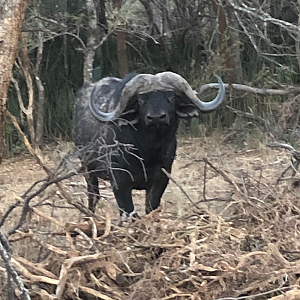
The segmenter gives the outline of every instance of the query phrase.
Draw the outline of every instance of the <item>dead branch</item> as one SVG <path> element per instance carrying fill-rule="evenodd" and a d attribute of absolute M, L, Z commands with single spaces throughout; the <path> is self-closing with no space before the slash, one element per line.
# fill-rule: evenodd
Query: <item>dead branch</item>
<path fill-rule="evenodd" d="M 189 196 L 180 184 L 178 183 L 177 182 L 171 175 L 171 174 L 167 172 L 163 167 L 162 169 L 161 169 L 164 174 L 176 185 L 187 198 L 193 206 L 197 208 L 198 209 L 200 209 L 195 203 Z"/>
<path fill-rule="evenodd" d="M 41 267 L 36 263 L 33 263 L 22 257 L 14 255 L 12 255 L 12 258 L 19 263 L 23 265 L 26 269 L 31 270 L 35 273 L 42 274 L 42 276 L 45 276 L 54 279 L 58 279 L 56 275 L 55 275 L 51 272 Z"/>
<path fill-rule="evenodd" d="M 237 109 L 231 107 L 227 105 L 226 107 L 231 111 L 236 114 L 245 118 L 247 118 L 255 121 L 266 128 L 268 131 L 270 128 L 270 124 L 268 120 L 262 118 L 262 117 L 254 115 L 253 112 L 249 113 L 250 112 L 244 112 Z"/>
<path fill-rule="evenodd" d="M 60 273 L 59 280 L 57 284 L 56 293 L 56 297 L 61 298 L 63 292 L 65 287 L 67 278 L 68 272 L 72 266 L 77 266 L 82 264 L 86 264 L 94 262 L 100 259 L 105 257 L 102 253 L 98 253 L 98 254 L 76 257 L 65 260 L 62 266 Z"/>
<path fill-rule="evenodd" d="M 100 299 L 107 300 L 118 300 L 121 299 L 119 300 L 123 299 L 119 297 L 115 298 L 116 295 L 114 295 L 114 298 L 112 298 L 100 292 L 90 288 L 82 286 L 79 287 L 79 288 L 81 291 L 98 298 Z"/>
<path fill-rule="evenodd" d="M 271 142 L 267 144 L 268 147 L 275 148 L 283 148 L 289 150 L 289 151 L 292 155 L 292 156 L 295 160 L 296 161 L 292 161 L 292 165 L 288 166 L 281 174 L 277 180 L 276 185 L 278 185 L 281 180 L 288 170 L 292 169 L 293 170 L 292 177 L 295 176 L 295 175 L 300 163 L 300 151 L 295 150 L 291 145 L 285 143 L 275 142 Z"/>
<path fill-rule="evenodd" d="M 300 290 L 296 288 L 292 290 L 286 292 L 285 294 L 276 296 L 268 299 L 271 300 L 296 300 L 300 299 Z"/>
<path fill-rule="evenodd" d="M 11 285 L 12 283 L 10 279 L 12 278 L 21 293 L 21 299 L 28 300 L 30 300 L 29 291 L 25 288 L 23 283 L 15 269 L 12 264 L 11 253 L 11 249 L 7 240 L 4 234 L 0 231 L 0 255 L 4 263 L 7 272 L 9 291 L 9 300 L 14 298 L 12 291 L 13 290 Z"/>
<path fill-rule="evenodd" d="M 299 161 L 300 159 L 300 151 L 298 151 L 295 149 L 290 145 L 285 143 L 275 142 L 271 142 L 267 144 L 268 147 L 277 148 L 283 148 L 289 150 L 289 151 L 296 160 Z"/>
<path fill-rule="evenodd" d="M 26 239 L 29 238 L 36 242 L 41 246 L 46 249 L 59 255 L 59 256 L 68 257 L 70 256 L 68 252 L 61 249 L 52 245 L 39 240 L 39 239 L 35 237 L 32 231 L 31 231 L 28 233 L 24 233 L 20 231 L 16 230 L 16 233 L 19 234 L 19 237 L 14 239 L 12 238 L 9 239 L 10 242 L 14 242 L 22 239 Z"/>
<path fill-rule="evenodd" d="M 226 181 L 232 185 L 236 190 L 238 193 L 244 196 L 245 196 L 243 192 L 242 192 L 234 181 L 222 170 L 213 165 L 207 158 L 203 158 L 203 161 L 209 165 L 212 169 L 223 177 L 225 181 Z"/>
<path fill-rule="evenodd" d="M 73 223 L 69 222 L 64 225 L 64 229 L 68 232 L 73 236 L 76 235 L 76 230 L 78 229 L 82 232 L 89 237 L 93 237 L 94 233 L 93 228 L 93 224 L 91 220 L 81 223 Z M 96 237 L 103 236 L 106 232 L 106 236 L 111 230 L 111 226 L 109 226 L 109 228 L 106 227 L 112 223 L 109 222 L 108 225 L 106 223 L 93 220 L 96 228 Z"/>
<path fill-rule="evenodd" d="M 67 201 L 67 202 L 75 207 L 80 211 L 86 215 L 90 217 L 95 216 L 93 213 L 81 204 L 73 201 L 69 194 L 65 190 L 63 186 L 59 180 L 58 182 L 54 174 L 45 164 L 39 153 L 39 149 L 33 149 L 24 133 L 22 131 L 15 117 L 11 113 L 7 111 L 7 115 L 12 119 L 12 121 L 24 143 L 27 147 L 29 151 L 33 156 L 36 159 L 37 163 L 41 166 L 48 176 L 48 182 L 46 182 L 44 186 L 42 186 L 40 190 L 25 199 L 21 216 L 18 223 L 8 232 L 9 235 L 15 232 L 19 228 L 23 225 L 26 219 L 26 216 L 30 209 L 29 204 L 32 198 L 33 198 L 46 188 L 52 180 L 57 186 L 61 194 Z M 17 201 L 12 208 L 9 209 L 10 213 L 14 207 L 18 206 L 21 202 Z M 8 213 L 4 215 L 7 219 Z M 3 219 L 0 224 L 4 223 Z M 71 173 L 73 176 L 74 174 L 72 171 Z"/>
<path fill-rule="evenodd" d="M 292 86 L 287 86 L 283 89 L 273 89 L 257 88 L 245 85 L 239 84 L 225 84 L 225 88 L 227 89 L 231 89 L 233 90 L 246 92 L 254 94 L 267 95 L 288 95 L 293 94 L 291 95 L 296 95 L 300 93 L 300 89 L 296 87 Z M 201 94 L 202 93 L 206 90 L 211 88 L 218 89 L 219 87 L 218 83 L 211 83 L 203 85 L 201 87 L 197 89 L 197 93 Z"/>
<path fill-rule="evenodd" d="M 53 278 L 50 278 L 46 276 L 40 275 L 35 275 L 30 272 L 20 263 L 14 259 L 12 257 L 11 262 L 16 269 L 25 277 L 29 279 L 30 279 L 31 282 L 40 282 L 47 283 L 52 285 L 56 285 L 58 284 L 58 280 Z"/>

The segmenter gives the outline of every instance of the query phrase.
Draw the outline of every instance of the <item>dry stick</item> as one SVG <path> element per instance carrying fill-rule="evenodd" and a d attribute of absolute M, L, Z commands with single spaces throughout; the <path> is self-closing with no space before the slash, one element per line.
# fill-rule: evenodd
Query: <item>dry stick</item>
<path fill-rule="evenodd" d="M 59 248 L 42 241 L 38 240 L 34 235 L 32 231 L 31 231 L 28 233 L 24 233 L 20 231 L 16 230 L 16 234 L 17 233 L 21 236 L 18 238 L 14 239 L 10 239 L 11 242 L 14 242 L 23 239 L 29 238 L 36 242 L 41 246 L 46 249 L 57 254 L 61 256 L 69 257 L 69 253 L 66 251 L 62 250 Z"/>
<path fill-rule="evenodd" d="M 204 180 L 203 193 L 203 197 L 204 201 L 207 201 L 206 196 L 206 184 L 207 168 L 207 163 L 208 162 L 204 161 L 205 165 L 204 166 L 204 177 L 203 182 Z"/>
<path fill-rule="evenodd" d="M 210 162 L 207 158 L 203 158 L 204 163 L 205 162 L 214 170 L 224 178 L 224 180 L 231 184 L 241 195 L 245 196 L 244 194 L 239 188 L 235 182 L 231 179 L 230 178 L 223 170 L 219 169 Z"/>
<path fill-rule="evenodd" d="M 68 272 L 72 266 L 78 266 L 82 264 L 85 264 L 92 263 L 101 259 L 106 258 L 104 257 L 106 256 L 101 253 L 97 253 L 97 254 L 71 258 L 65 260 L 62 266 L 59 277 L 59 280 L 57 284 L 56 293 L 56 297 L 60 298 L 65 288 Z"/>
<path fill-rule="evenodd" d="M 47 215 L 36 208 L 34 207 L 32 207 L 31 210 L 37 215 L 43 218 L 60 227 L 63 228 L 65 227 L 65 224 L 54 218 Z M 25 202 L 24 201 L 22 198 L 16 195 L 13 196 L 21 203 Z"/>
<path fill-rule="evenodd" d="M 282 287 L 268 291 L 260 293 L 247 296 L 234 297 L 230 297 L 218 298 L 214 300 L 238 300 L 251 299 L 251 300 L 256 297 L 259 297 L 267 295 L 273 293 L 277 292 L 281 292 L 285 290 L 289 289 L 293 287 L 294 288 L 286 293 L 286 294 L 293 291 L 297 291 L 299 287 L 300 286 L 291 286 L 287 287 Z M 292 298 L 288 297 L 288 298 L 283 297 L 279 298 L 273 297 L 268 299 L 271 300 L 269 299 L 284 300 L 295 300 L 299 298 Z M 283 296 L 285 295 L 281 295 L 279 296 Z"/>
<path fill-rule="evenodd" d="M 29 142 L 27 138 L 21 129 L 15 117 L 8 111 L 6 111 L 7 114 L 11 119 L 18 132 L 24 143 L 37 162 L 43 169 L 49 177 L 51 180 L 53 176 L 53 173 L 43 162 L 41 158 L 38 153 L 38 149 L 33 149 Z M 86 208 L 84 207 L 80 204 L 72 201 L 72 199 L 64 189 L 61 183 L 59 182 L 55 182 L 62 196 L 66 199 L 68 203 L 74 206 L 80 211 L 86 215 L 90 217 L 96 217 L 93 213 Z M 26 216 L 30 208 L 29 207 L 29 202 L 32 198 L 28 197 L 24 203 L 23 208 L 22 214 L 18 223 L 15 227 L 8 232 L 8 236 L 9 235 L 15 232 L 15 230 L 19 228 L 25 221 L 26 220 Z"/>
<path fill-rule="evenodd" d="M 258 94 L 265 95 L 287 95 L 292 94 L 296 95 L 299 94 L 299 88 L 297 88 L 293 86 L 286 85 L 281 89 L 273 89 L 257 88 L 245 85 L 237 84 L 224 84 L 225 88 L 227 89 L 231 89 L 239 91 L 244 91 L 248 93 Z M 218 83 L 210 83 L 208 84 L 202 85 L 201 87 L 197 89 L 197 93 L 202 94 L 205 90 L 213 88 L 218 89 L 219 87 Z"/>
<path fill-rule="evenodd" d="M 102 239 L 106 238 L 110 233 L 111 229 L 111 218 L 109 213 L 107 212 L 105 212 L 106 217 L 105 220 L 106 218 L 105 229 L 104 233 L 101 237 Z"/>
<path fill-rule="evenodd" d="M 15 269 L 11 264 L 11 255 L 5 248 L 9 243 L 6 238 L 4 234 L 0 231 L 0 255 L 3 261 L 4 261 L 5 267 L 7 271 L 8 277 L 8 282 L 10 290 L 11 291 L 13 290 L 11 286 L 11 282 L 10 278 L 12 277 L 18 288 L 21 292 L 21 299 L 28 300 L 32 299 L 30 298 L 28 290 L 25 288 L 23 283 Z M 9 299 L 14 299 L 14 298 L 13 294 L 9 293 Z M 10 246 L 8 248 L 10 252 L 11 251 Z"/>
<path fill-rule="evenodd" d="M 58 279 L 56 275 L 49 271 L 41 267 L 36 263 L 31 262 L 26 259 L 25 258 L 14 255 L 11 257 L 16 261 L 22 264 L 27 269 L 32 269 L 34 274 L 38 274 L 40 273 L 44 276 L 46 276 L 53 279 Z"/>
<path fill-rule="evenodd" d="M 12 257 L 12 264 L 18 269 L 19 273 L 20 273 L 27 278 L 32 282 L 41 282 L 53 285 L 57 285 L 59 283 L 58 279 L 56 279 L 41 275 L 37 275 L 33 274 L 26 269 L 23 265 L 14 259 Z"/>
<path fill-rule="evenodd" d="M 289 150 L 293 157 L 296 161 L 294 162 L 292 162 L 292 166 L 287 167 L 281 174 L 280 176 L 277 180 L 276 185 L 278 185 L 281 179 L 289 169 L 293 168 L 293 175 L 292 175 L 293 177 L 296 173 L 300 163 L 300 151 L 295 150 L 291 145 L 284 143 L 275 142 L 271 142 L 266 145 L 269 147 L 276 147 L 283 148 Z"/>
<path fill-rule="evenodd" d="M 35 197 L 45 190 L 45 189 L 51 185 L 68 178 L 79 173 L 77 172 L 80 172 L 81 168 L 77 170 L 69 173 L 63 176 L 58 177 L 52 180 L 49 180 L 49 177 L 41 180 L 36 181 L 19 199 L 24 199 L 28 202 Z M 0 224 L 0 228 L 2 227 L 5 221 L 9 215 L 21 202 L 18 200 L 17 202 L 10 206 L 10 207 L 4 215 L 1 220 Z M 46 182 L 42 185 L 42 186 L 29 196 L 26 195 L 35 187 L 35 186 L 44 181 Z"/>
<path fill-rule="evenodd" d="M 227 105 L 227 108 L 233 112 L 234 113 L 241 116 L 255 121 L 263 126 L 267 129 L 269 130 L 270 128 L 270 124 L 268 120 L 264 119 L 261 117 L 254 115 L 253 113 L 245 112 L 239 110 L 231 107 Z"/>
<path fill-rule="evenodd" d="M 112 300 L 116 299 L 116 298 L 112 298 L 100 292 L 93 289 L 87 287 L 79 286 L 79 290 L 83 292 L 93 296 L 100 299 L 107 300 Z M 117 298 L 119 299 L 120 299 L 122 298 Z"/>
<path fill-rule="evenodd" d="M 56 299 L 60 298 L 64 289 L 66 277 L 60 277 L 63 276 L 67 276 L 69 269 L 73 266 L 78 266 L 82 264 L 89 263 L 96 261 L 104 257 L 103 254 L 91 255 L 67 259 L 64 264 L 61 271 L 59 280 L 58 279 L 45 276 L 37 275 L 31 273 L 20 263 L 14 259 L 12 259 L 12 262 L 19 271 L 21 273 L 32 282 L 40 282 L 58 286 L 56 292 L 58 298 L 52 298 Z M 90 288 L 82 287 L 84 286 L 79 286 L 80 290 L 94 296 L 99 297 L 102 299 L 112 299 Z M 22 298 L 25 300 L 30 300 L 30 296 L 29 298 Z M 64 270 L 66 272 L 61 272 Z M 1 247 L 1 243 L 0 246 Z"/>
<path fill-rule="evenodd" d="M 183 188 L 172 178 L 170 173 L 169 173 L 163 168 L 161 169 L 164 174 L 176 185 L 187 198 L 193 206 L 197 208 L 198 210 L 200 209 L 189 196 Z"/>

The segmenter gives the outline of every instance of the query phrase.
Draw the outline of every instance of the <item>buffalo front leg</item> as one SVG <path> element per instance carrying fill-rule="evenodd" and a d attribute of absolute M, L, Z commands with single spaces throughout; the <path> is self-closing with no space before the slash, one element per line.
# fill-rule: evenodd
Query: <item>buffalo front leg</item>
<path fill-rule="evenodd" d="M 129 217 L 134 219 L 138 218 L 138 216 L 134 209 L 134 207 L 132 197 L 132 189 L 125 185 L 125 186 L 117 188 L 115 186 L 113 189 L 114 194 L 118 204 L 120 215 L 121 217 L 125 217 L 125 218 Z"/>
<path fill-rule="evenodd" d="M 88 173 L 85 178 L 87 183 L 88 197 L 88 208 L 93 212 L 95 212 L 95 207 L 100 198 L 99 188 L 98 181 L 98 177 L 95 175 Z"/>
<path fill-rule="evenodd" d="M 146 202 L 145 204 L 146 214 L 149 214 L 151 211 L 156 209 L 160 205 L 161 199 L 162 196 L 168 184 L 169 180 L 167 176 L 160 170 L 153 176 L 153 180 L 152 183 L 146 190 Z"/>

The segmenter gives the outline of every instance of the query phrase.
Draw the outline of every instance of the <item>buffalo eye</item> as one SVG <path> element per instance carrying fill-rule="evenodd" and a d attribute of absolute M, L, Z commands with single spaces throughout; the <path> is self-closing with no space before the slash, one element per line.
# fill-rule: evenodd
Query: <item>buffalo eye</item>
<path fill-rule="evenodd" d="M 170 103 L 170 104 L 175 102 L 175 95 L 171 95 L 173 96 L 169 96 L 167 99 L 167 102 Z"/>

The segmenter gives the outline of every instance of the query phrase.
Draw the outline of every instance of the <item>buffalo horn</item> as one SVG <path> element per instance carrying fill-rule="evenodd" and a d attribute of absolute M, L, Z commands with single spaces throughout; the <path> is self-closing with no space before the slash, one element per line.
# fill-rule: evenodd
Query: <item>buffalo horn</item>
<path fill-rule="evenodd" d="M 93 97 L 91 97 L 89 103 L 91 111 L 96 118 L 101 121 L 111 121 L 119 117 L 125 109 L 128 103 L 132 98 L 135 95 L 139 93 L 146 93 L 155 90 L 173 90 L 186 95 L 195 106 L 202 112 L 208 112 L 213 110 L 219 106 L 223 101 L 225 97 L 225 88 L 224 84 L 219 76 L 216 76 L 219 84 L 219 90 L 217 96 L 211 102 L 203 102 L 197 97 L 196 93 L 185 79 L 178 74 L 171 72 L 163 72 L 155 75 L 147 74 L 139 74 L 126 83 L 122 91 L 119 99 L 114 99 L 117 104 L 116 108 L 110 112 L 105 112 L 95 105 Z"/>

